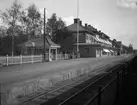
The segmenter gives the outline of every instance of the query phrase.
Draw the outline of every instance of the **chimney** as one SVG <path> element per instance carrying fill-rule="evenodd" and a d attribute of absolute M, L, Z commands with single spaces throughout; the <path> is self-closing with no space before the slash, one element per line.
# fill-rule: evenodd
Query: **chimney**
<path fill-rule="evenodd" d="M 91 25 L 88 25 L 88 27 L 91 27 Z"/>
<path fill-rule="evenodd" d="M 79 21 L 79 25 L 81 26 L 82 25 L 82 21 Z"/>
<path fill-rule="evenodd" d="M 74 23 L 79 23 L 77 22 L 81 20 L 79 18 L 75 18 L 74 21 Z"/>
<path fill-rule="evenodd" d="M 88 26 L 86 22 L 85 25 L 86 28 Z"/>

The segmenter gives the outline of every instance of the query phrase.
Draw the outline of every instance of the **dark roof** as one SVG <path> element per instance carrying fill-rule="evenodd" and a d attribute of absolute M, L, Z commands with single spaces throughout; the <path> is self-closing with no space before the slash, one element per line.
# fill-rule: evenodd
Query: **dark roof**
<path fill-rule="evenodd" d="M 18 45 L 21 46 L 25 46 L 25 47 L 29 46 L 42 47 L 44 46 L 44 42 L 43 37 L 38 37 L 34 38 L 31 38 L 31 39 L 27 41 L 22 44 Z M 54 43 L 49 36 L 46 36 L 45 45 L 46 48 L 56 48 L 61 46 L 59 45 Z"/>
<path fill-rule="evenodd" d="M 73 32 L 77 32 L 77 25 L 79 29 L 79 32 L 87 32 L 87 28 L 86 30 L 85 27 L 81 25 L 79 25 L 76 23 L 69 25 L 67 28 L 68 31 Z"/>
<path fill-rule="evenodd" d="M 99 30 L 98 30 L 94 27 L 90 25 L 85 24 L 87 25 L 85 26 L 84 26 L 80 23 L 78 23 L 78 19 L 80 22 L 80 20 L 81 19 L 78 18 L 74 19 L 74 23 L 60 30 L 66 29 L 64 30 L 66 31 L 67 30 L 69 32 L 77 32 L 77 25 L 79 29 L 79 32 L 85 32 L 89 33 L 93 35 L 97 34 L 101 37 L 107 39 L 105 38 L 109 39 L 110 37 L 105 34 Z M 103 34 L 104 36 L 105 37 L 102 36 Z"/>
<path fill-rule="evenodd" d="M 128 48 L 128 46 L 122 44 L 123 47 Z"/>
<path fill-rule="evenodd" d="M 89 25 L 88 26 L 84 28 L 88 29 L 89 32 L 97 32 L 97 28 L 96 30 L 93 26 Z"/>
<path fill-rule="evenodd" d="M 121 41 L 117 41 L 113 40 L 112 43 L 112 45 L 116 47 L 116 48 L 120 48 L 122 44 L 122 43 L 119 42 Z"/>
<path fill-rule="evenodd" d="M 122 44 L 123 49 L 128 50 L 129 47 L 125 45 Z"/>

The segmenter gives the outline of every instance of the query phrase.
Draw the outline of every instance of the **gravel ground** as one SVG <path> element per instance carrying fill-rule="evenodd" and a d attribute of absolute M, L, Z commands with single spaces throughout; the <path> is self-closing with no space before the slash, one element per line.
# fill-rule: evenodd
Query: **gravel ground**
<path fill-rule="evenodd" d="M 120 60 L 123 60 L 129 57 L 129 55 L 124 55 L 120 56 L 113 56 L 97 58 L 83 58 L 68 60 L 52 61 L 54 62 L 39 63 L 29 64 L 19 65 L 4 67 L 0 67 L 0 84 L 10 84 L 19 82 L 35 78 L 42 76 L 49 76 L 53 74 L 54 73 L 56 73 L 78 67 L 81 67 L 86 64 L 92 64 L 93 66 L 99 63 L 106 64 L 110 64 L 114 62 L 114 61 L 116 62 Z"/>

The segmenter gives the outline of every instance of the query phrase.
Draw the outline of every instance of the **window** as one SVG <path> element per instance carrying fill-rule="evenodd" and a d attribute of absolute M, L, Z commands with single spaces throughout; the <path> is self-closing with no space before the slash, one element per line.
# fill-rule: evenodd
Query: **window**
<path fill-rule="evenodd" d="M 94 43 L 94 40 L 91 36 L 91 42 Z"/>
<path fill-rule="evenodd" d="M 100 50 L 98 49 L 97 48 L 96 53 L 99 55 L 100 54 Z"/>
<path fill-rule="evenodd" d="M 85 52 L 89 53 L 89 48 L 85 48 Z"/>
<path fill-rule="evenodd" d="M 87 35 L 86 38 L 87 41 L 89 39 Z"/>
<path fill-rule="evenodd" d="M 86 34 L 86 43 L 88 43 L 88 36 Z"/>

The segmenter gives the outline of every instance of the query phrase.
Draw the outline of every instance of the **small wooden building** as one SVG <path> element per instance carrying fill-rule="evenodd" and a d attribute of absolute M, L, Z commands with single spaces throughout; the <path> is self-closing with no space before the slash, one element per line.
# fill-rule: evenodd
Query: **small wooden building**
<path fill-rule="evenodd" d="M 39 55 L 44 53 L 44 41 L 43 37 L 34 37 L 36 38 L 31 38 L 31 39 L 19 45 L 19 46 L 21 49 L 21 54 L 26 55 L 31 55 L 31 54 L 35 55 Z M 45 45 L 46 52 L 45 50 L 46 54 L 47 56 L 48 54 L 48 60 L 52 59 L 50 58 L 54 59 L 57 59 L 58 48 L 60 48 L 60 45 L 54 43 L 49 36 L 46 36 Z M 52 54 L 52 58 L 51 56 Z"/>

